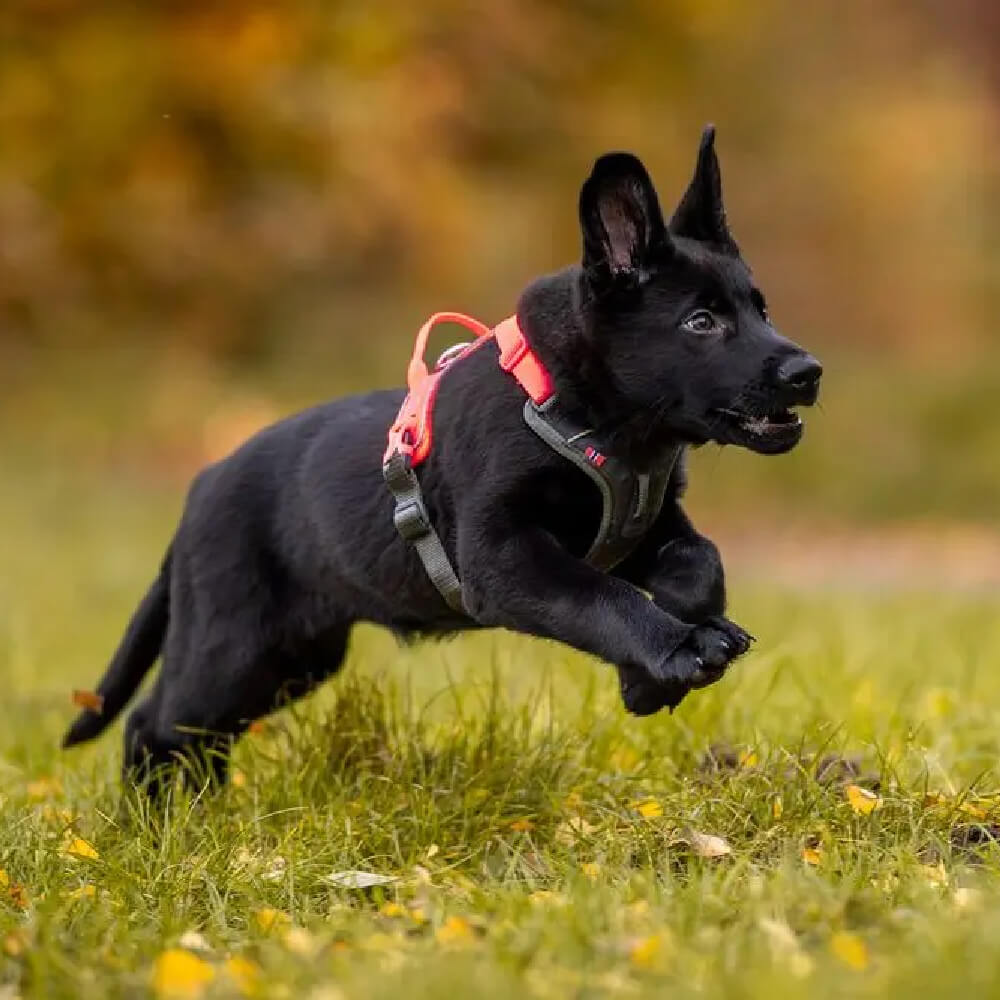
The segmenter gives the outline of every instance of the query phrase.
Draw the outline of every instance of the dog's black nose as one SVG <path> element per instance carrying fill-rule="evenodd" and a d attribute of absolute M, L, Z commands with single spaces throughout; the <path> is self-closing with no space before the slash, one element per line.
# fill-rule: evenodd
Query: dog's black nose
<path fill-rule="evenodd" d="M 806 389 L 813 387 L 818 383 L 823 371 L 822 366 L 818 360 L 809 354 L 803 353 L 794 355 L 783 362 L 778 368 L 776 373 L 777 381 L 783 388 Z"/>

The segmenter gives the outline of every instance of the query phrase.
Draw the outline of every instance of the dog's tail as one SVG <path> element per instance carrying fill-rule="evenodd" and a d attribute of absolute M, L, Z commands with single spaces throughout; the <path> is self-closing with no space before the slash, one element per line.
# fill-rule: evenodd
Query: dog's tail
<path fill-rule="evenodd" d="M 159 574 L 134 613 L 122 639 L 96 692 L 101 704 L 97 709 L 85 709 L 72 724 L 63 739 L 62 746 L 68 748 L 92 739 L 105 730 L 126 705 L 160 654 L 169 618 L 169 591 L 171 552 L 169 548 Z"/>

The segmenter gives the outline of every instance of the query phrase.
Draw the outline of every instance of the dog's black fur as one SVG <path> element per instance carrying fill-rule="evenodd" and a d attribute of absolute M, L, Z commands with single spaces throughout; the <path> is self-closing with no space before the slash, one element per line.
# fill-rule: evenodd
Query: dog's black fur
<path fill-rule="evenodd" d="M 715 545 L 695 531 L 679 503 L 684 484 L 683 462 L 676 466 L 661 517 L 636 551 L 610 575 L 582 562 L 600 521 L 600 498 L 583 473 L 546 446 L 522 421 L 523 391 L 498 365 L 497 347 L 492 343 L 457 363 L 446 374 L 435 406 L 435 446 L 420 474 L 426 505 L 461 581 L 468 619 L 448 609 L 410 546 L 393 529 L 392 498 L 381 480 L 380 456 L 404 393 L 394 389 L 326 403 L 263 430 L 229 457 L 198 474 L 158 577 L 137 610 L 98 690 L 104 709 L 81 714 L 64 738 L 66 747 L 94 737 L 121 711 L 161 652 L 164 663 L 152 691 L 127 719 L 125 771 L 136 776 L 206 743 L 223 746 L 285 697 L 297 697 L 339 669 L 353 624 L 372 621 L 408 638 L 495 626 L 557 640 L 616 664 L 627 709 L 641 716 L 678 703 L 689 690 L 715 681 L 752 640 L 726 618 L 723 568 Z M 694 179 L 669 224 L 665 226 L 653 186 L 639 159 L 621 152 L 600 157 L 580 193 L 583 264 L 540 279 L 525 290 L 516 308 L 525 336 L 553 375 L 561 403 L 607 434 L 615 452 L 642 468 L 675 444 L 733 443 L 766 453 L 785 452 L 798 442 L 803 426 L 787 407 L 815 402 L 821 369 L 815 359 L 777 333 L 726 224 L 712 128 L 703 134 Z"/>

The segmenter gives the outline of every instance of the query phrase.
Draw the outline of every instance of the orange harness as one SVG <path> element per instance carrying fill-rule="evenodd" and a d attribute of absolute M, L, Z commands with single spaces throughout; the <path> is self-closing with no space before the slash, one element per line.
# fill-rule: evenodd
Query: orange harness
<path fill-rule="evenodd" d="M 661 511 L 669 480 L 681 449 L 670 446 L 652 467 L 642 471 L 610 453 L 598 429 L 581 427 L 559 406 L 553 379 L 524 336 L 514 315 L 492 328 L 459 312 L 440 312 L 429 318 L 419 331 L 407 375 L 408 392 L 389 433 L 383 460 L 383 478 L 395 498 L 394 523 L 400 535 L 416 549 L 426 572 L 451 609 L 465 615 L 461 584 L 431 521 L 415 471 L 431 452 L 433 404 L 443 375 L 452 365 L 494 338 L 499 346 L 499 366 L 514 377 L 528 397 L 524 405 L 524 422 L 543 442 L 586 474 L 599 489 L 604 510 L 596 537 L 585 558 L 588 563 L 605 572 L 615 567 L 638 545 Z M 476 335 L 475 341 L 450 348 L 429 371 L 424 358 L 430 333 L 437 324 L 458 323 Z"/>
<path fill-rule="evenodd" d="M 552 377 L 531 349 L 519 327 L 516 316 L 508 317 L 492 330 L 480 321 L 459 312 L 440 312 L 431 316 L 419 330 L 407 373 L 408 393 L 388 436 L 388 444 L 383 459 L 386 464 L 396 452 L 409 457 L 410 468 L 418 467 L 430 453 L 433 438 L 432 417 L 434 402 L 442 375 L 452 364 L 468 355 L 494 337 L 500 347 L 500 367 L 514 376 L 531 399 L 538 405 L 544 405 L 555 393 Z M 439 360 L 433 371 L 429 371 L 424 358 L 430 333 L 436 325 L 444 323 L 453 323 L 463 326 L 476 336 L 476 341 L 448 350 Z"/>

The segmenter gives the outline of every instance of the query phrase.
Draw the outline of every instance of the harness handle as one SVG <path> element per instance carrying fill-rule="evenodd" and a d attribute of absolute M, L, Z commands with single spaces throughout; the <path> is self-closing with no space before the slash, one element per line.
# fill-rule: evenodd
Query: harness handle
<path fill-rule="evenodd" d="M 475 335 L 478 340 L 492 335 L 492 329 L 468 315 L 457 312 L 444 311 L 433 314 L 421 327 L 417 335 L 413 355 L 408 365 L 407 382 L 410 393 L 416 393 L 430 375 L 424 358 L 430 334 L 435 326 L 442 323 L 453 323 L 463 326 Z"/>

